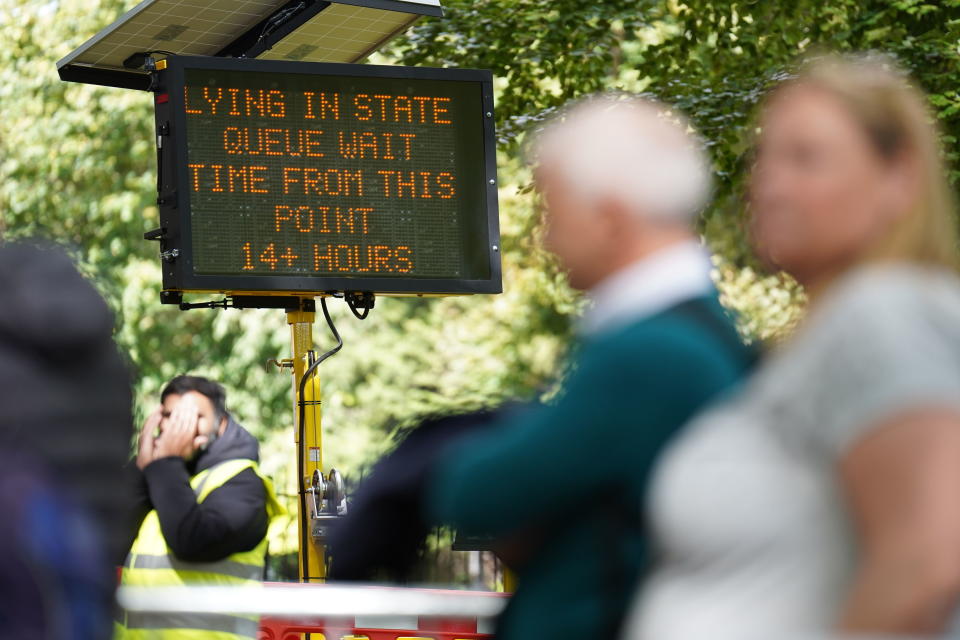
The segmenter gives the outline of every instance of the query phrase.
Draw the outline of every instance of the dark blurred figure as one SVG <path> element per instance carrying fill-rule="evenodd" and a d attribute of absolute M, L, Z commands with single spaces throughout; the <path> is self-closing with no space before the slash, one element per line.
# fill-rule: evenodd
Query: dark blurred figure
<path fill-rule="evenodd" d="M 522 410 L 520 406 L 508 406 L 496 410 L 427 419 L 401 441 L 395 450 L 381 459 L 351 497 L 349 517 L 339 521 L 332 529 L 328 547 L 333 558 L 328 576 L 331 580 L 348 581 L 389 581 L 404 582 L 414 580 L 431 525 L 424 512 L 423 497 L 428 472 L 446 447 L 460 438 L 496 425 L 500 419 Z M 491 540 L 483 540 L 485 546 Z"/>
<path fill-rule="evenodd" d="M 495 537 L 498 552 L 518 573 L 518 588 L 498 624 L 498 639 L 615 637 L 644 559 L 642 505 L 651 466 L 663 446 L 696 410 L 738 381 L 753 360 L 719 302 L 710 277 L 711 262 L 691 226 L 709 194 L 709 165 L 681 117 L 658 104 L 628 96 L 601 96 L 575 104 L 541 132 L 534 146 L 537 185 L 545 204 L 546 242 L 567 271 L 572 285 L 587 292 L 593 304 L 582 321 L 574 365 L 558 401 L 509 416 L 479 416 L 474 425 L 455 423 L 456 430 L 480 429 L 479 433 L 448 437 L 433 422 L 427 427 L 442 434 L 436 438 L 414 433 L 415 442 L 391 456 L 390 467 L 419 491 L 420 512 L 427 523 L 450 524 L 462 535 Z M 333 545 L 333 577 L 337 577 L 338 552 L 355 543 L 347 532 L 357 530 L 346 524 Z M 391 477 L 378 479 L 389 497 Z M 393 531 L 384 523 L 383 536 Z"/>
<path fill-rule="evenodd" d="M 103 300 L 61 250 L 22 244 L 0 244 L 0 491 L 0 547 L 5 555 L 0 574 L 0 638 L 37 638 L 98 639 L 111 637 L 112 601 L 116 577 L 110 558 L 125 542 L 124 530 L 118 523 L 122 508 L 122 466 L 129 457 L 131 438 L 131 379 L 112 339 L 113 315 Z"/>

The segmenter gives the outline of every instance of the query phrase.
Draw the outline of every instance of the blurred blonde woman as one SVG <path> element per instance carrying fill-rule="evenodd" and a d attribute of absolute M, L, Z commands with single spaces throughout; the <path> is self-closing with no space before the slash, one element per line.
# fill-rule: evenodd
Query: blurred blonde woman
<path fill-rule="evenodd" d="M 799 279 L 812 299 L 807 316 L 790 340 L 770 356 L 740 393 L 691 423 L 660 460 L 646 507 L 658 561 L 640 592 L 627 627 L 627 637 L 645 640 L 771 640 L 858 635 L 956 637 L 955 617 L 960 596 L 960 282 L 954 272 L 957 250 L 955 211 L 925 98 L 894 65 L 881 59 L 836 57 L 816 61 L 774 90 L 763 107 L 750 195 L 755 247 L 761 258 Z"/>

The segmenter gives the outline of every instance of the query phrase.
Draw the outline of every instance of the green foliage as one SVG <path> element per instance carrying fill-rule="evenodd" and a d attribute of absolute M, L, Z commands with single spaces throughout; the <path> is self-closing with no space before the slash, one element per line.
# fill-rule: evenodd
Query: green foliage
<path fill-rule="evenodd" d="M 711 151 L 716 179 L 715 200 L 700 222 L 706 240 L 717 255 L 717 281 L 726 303 L 742 315 L 741 327 L 747 337 L 764 339 L 778 335 L 796 322 L 802 295 L 795 283 L 781 276 L 761 276 L 748 248 L 742 192 L 752 138 L 751 122 L 762 94 L 800 58 L 821 50 L 850 51 L 882 50 L 896 57 L 930 95 L 930 104 L 944 132 L 942 140 L 954 183 L 960 178 L 956 142 L 960 133 L 960 97 L 956 87 L 960 56 L 960 1 L 924 2 L 920 0 L 804 0 L 772 2 L 707 0 L 627 2 L 508 0 L 477 2 L 447 0 L 448 18 L 420 22 L 392 51 L 406 64 L 488 67 L 499 78 L 498 119 L 505 154 L 516 157 L 522 134 L 567 100 L 597 90 L 639 91 L 675 106 L 688 115 Z"/>
<path fill-rule="evenodd" d="M 507 397 L 528 396 L 553 384 L 581 302 L 537 243 L 539 217 L 520 156 L 524 132 L 570 98 L 607 88 L 643 92 L 674 104 L 689 115 L 708 143 L 717 179 L 716 201 L 702 218 L 702 230 L 716 253 L 716 277 L 727 304 L 742 313 L 742 329 L 751 339 L 779 335 L 795 322 L 802 297 L 796 285 L 777 275 L 763 275 L 749 256 L 741 194 L 751 138 L 751 116 L 764 90 L 800 55 L 820 47 L 843 50 L 881 49 L 895 54 L 930 94 L 956 181 L 960 107 L 956 78 L 960 54 L 960 0 L 859 0 L 772 2 L 577 0 L 445 0 L 448 18 L 423 20 L 378 59 L 390 63 L 491 68 L 497 77 L 501 218 L 506 292 L 492 297 L 379 300 L 369 319 L 359 323 L 336 301 L 333 312 L 347 346 L 323 367 L 326 463 L 356 474 L 391 443 L 390 436 L 424 414 L 488 405 Z M 288 356 L 288 332 L 282 311 L 181 311 L 158 304 L 160 281 L 156 245 L 142 240 L 142 233 L 157 226 L 151 105 L 147 94 L 59 82 L 54 62 L 130 7 L 134 0 L 5 0 L 0 5 L 0 211 L 7 238 L 42 235 L 70 247 L 118 314 L 117 338 L 136 371 L 140 404 L 152 404 L 162 383 L 178 372 L 190 371 L 215 377 L 228 386 L 230 407 L 264 440 L 265 465 L 285 493 L 293 493 L 291 379 L 264 362 Z M 331 346 L 324 326 L 315 331 L 319 349 Z"/>

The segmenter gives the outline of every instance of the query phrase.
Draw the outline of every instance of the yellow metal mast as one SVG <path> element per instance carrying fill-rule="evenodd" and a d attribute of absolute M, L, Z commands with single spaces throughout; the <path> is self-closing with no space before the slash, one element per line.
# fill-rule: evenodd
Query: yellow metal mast
<path fill-rule="evenodd" d="M 506 593 L 513 593 L 516 591 L 517 583 L 516 573 L 510 568 L 504 567 L 503 572 L 503 578 L 502 591 Z"/>
<path fill-rule="evenodd" d="M 294 437 L 299 458 L 298 472 L 302 477 L 298 478 L 298 491 L 302 492 L 308 487 L 315 471 L 322 472 L 321 393 L 319 376 L 315 370 L 304 387 L 304 404 L 302 429 L 299 421 L 301 416 L 299 390 L 301 380 L 310 363 L 310 355 L 313 350 L 313 326 L 316 311 L 303 311 L 314 306 L 305 304 L 308 300 L 312 303 L 312 297 L 302 300 L 301 310 L 287 312 L 287 321 L 290 326 L 293 359 Z M 314 543 L 311 534 L 311 513 L 307 502 L 312 496 L 301 494 L 298 504 L 299 571 L 301 582 L 323 582 L 325 578 L 324 548 Z M 299 441 L 301 430 L 303 434 L 303 442 Z"/>

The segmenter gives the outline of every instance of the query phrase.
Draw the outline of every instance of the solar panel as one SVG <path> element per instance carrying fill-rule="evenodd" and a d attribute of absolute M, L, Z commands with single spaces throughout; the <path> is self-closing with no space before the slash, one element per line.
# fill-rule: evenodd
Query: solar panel
<path fill-rule="evenodd" d="M 181 55 L 238 55 L 256 43 L 259 47 L 250 57 L 317 62 L 358 62 L 424 15 L 442 16 L 441 0 L 306 0 L 287 2 L 280 0 L 144 0 L 57 63 L 60 78 L 66 80 L 129 88 L 147 89 L 150 80 L 144 71 L 125 67 L 124 62 L 139 52 L 168 52 Z M 268 43 L 273 47 L 263 50 Z"/>
<path fill-rule="evenodd" d="M 308 61 L 354 62 L 364 59 L 399 32 L 403 31 L 420 16 L 342 4 L 335 4 L 324 10 L 324 20 L 311 20 L 282 40 L 269 51 L 258 57 L 268 59 Z"/>

